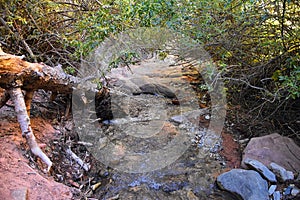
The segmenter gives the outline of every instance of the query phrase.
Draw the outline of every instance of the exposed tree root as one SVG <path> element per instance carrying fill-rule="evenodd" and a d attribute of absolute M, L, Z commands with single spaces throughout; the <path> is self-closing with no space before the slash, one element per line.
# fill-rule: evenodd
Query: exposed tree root
<path fill-rule="evenodd" d="M 24 98 L 22 92 L 21 88 L 17 87 L 18 88 L 13 88 L 9 90 L 8 91 L 13 102 L 15 107 L 15 111 L 17 115 L 18 122 L 19 122 L 22 133 L 22 136 L 25 137 L 32 153 L 37 156 L 46 164 L 47 164 L 47 171 L 49 171 L 52 165 L 51 161 L 48 157 L 40 148 L 35 139 L 30 123 L 30 119 L 28 114 L 27 111 Z"/>

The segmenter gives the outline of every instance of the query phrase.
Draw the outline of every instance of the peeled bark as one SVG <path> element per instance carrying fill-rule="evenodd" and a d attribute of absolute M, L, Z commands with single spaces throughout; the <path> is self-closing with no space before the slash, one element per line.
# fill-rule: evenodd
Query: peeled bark
<path fill-rule="evenodd" d="M 34 92 L 33 90 L 29 90 L 27 91 L 26 92 L 24 99 L 25 97 L 25 104 L 27 113 L 30 118 L 30 114 L 31 104 Z"/>

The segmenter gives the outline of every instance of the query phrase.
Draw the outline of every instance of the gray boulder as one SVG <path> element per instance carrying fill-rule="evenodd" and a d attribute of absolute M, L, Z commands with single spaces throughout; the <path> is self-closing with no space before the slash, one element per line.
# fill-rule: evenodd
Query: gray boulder
<path fill-rule="evenodd" d="M 267 181 L 262 178 L 259 173 L 253 170 L 236 169 L 232 169 L 231 171 L 224 173 L 217 177 L 217 183 L 220 188 L 224 190 L 226 190 L 232 193 L 237 194 L 245 200 L 269 200 L 268 189 L 268 185 Z"/>
<path fill-rule="evenodd" d="M 300 171 L 300 157 L 299 159 L 300 151 L 300 147 L 295 144 L 293 140 L 287 137 L 284 137 L 276 133 L 265 136 L 252 138 L 245 149 L 243 154 L 242 167 L 246 167 L 246 164 L 244 163 L 245 159 L 249 158 L 257 160 L 261 162 L 268 167 L 272 161 L 283 167 L 287 170 L 296 173 Z"/>

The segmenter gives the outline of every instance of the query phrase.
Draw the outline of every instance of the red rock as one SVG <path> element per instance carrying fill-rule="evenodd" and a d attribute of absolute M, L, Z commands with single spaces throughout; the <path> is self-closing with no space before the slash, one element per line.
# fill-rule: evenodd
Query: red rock
<path fill-rule="evenodd" d="M 247 168 L 247 167 L 244 163 L 244 159 L 248 158 L 257 160 L 261 162 L 265 165 L 269 167 L 271 162 L 273 162 L 283 167 L 287 170 L 292 171 L 295 173 L 300 171 L 300 147 L 296 145 L 292 139 L 287 137 L 282 136 L 276 133 L 265 136 L 252 138 L 245 149 L 243 153 L 242 167 Z"/>
<path fill-rule="evenodd" d="M 0 154 L 0 200 L 11 200 L 15 199 L 26 200 L 24 199 L 33 200 L 41 199 L 50 200 L 65 200 L 72 199 L 72 192 L 70 188 L 65 185 L 54 181 L 52 176 L 44 174 L 36 169 L 31 168 L 28 164 L 28 160 L 22 155 L 20 142 L 24 144 L 25 140 L 21 135 L 19 124 L 15 121 L 17 120 L 11 121 L 0 119 L 0 145 L 1 149 Z M 47 144 L 49 140 L 54 138 L 55 131 L 49 122 L 40 118 L 33 118 L 31 121 L 34 132 L 39 142 Z M 3 114 L 0 110 L 0 115 Z"/>
<path fill-rule="evenodd" d="M 20 199 L 28 198 L 29 199 L 37 199 L 66 200 L 72 198 L 72 193 L 70 189 L 66 186 L 60 183 L 55 182 L 52 177 L 45 175 L 41 175 L 27 164 L 28 161 L 24 158 L 18 150 L 15 144 L 5 138 L 1 138 L 0 143 L 1 147 L 6 146 L 0 153 L 1 162 L 0 165 L 0 197 L 5 200 L 16 199 L 16 195 Z M 24 190 L 23 193 L 26 193 L 25 197 L 23 198 L 24 194 L 21 195 L 18 191 L 19 188 L 26 188 L 26 192 Z M 1 160 L 4 158 L 6 160 Z"/>

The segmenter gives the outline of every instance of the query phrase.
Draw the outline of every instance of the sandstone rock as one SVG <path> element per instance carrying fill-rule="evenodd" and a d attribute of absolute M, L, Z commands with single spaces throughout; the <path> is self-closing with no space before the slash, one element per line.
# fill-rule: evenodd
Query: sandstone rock
<path fill-rule="evenodd" d="M 183 122 L 187 121 L 186 117 L 185 117 L 182 115 L 178 115 L 171 117 L 170 121 L 180 124 L 185 123 Z"/>
<path fill-rule="evenodd" d="M 294 179 L 294 175 L 293 172 L 289 171 L 288 171 L 284 168 L 277 164 L 273 162 L 269 164 L 271 165 L 270 166 L 273 172 L 277 175 L 280 180 L 284 182 L 288 180 L 292 180 Z"/>
<path fill-rule="evenodd" d="M 244 160 L 244 163 L 255 169 L 257 171 L 265 178 L 269 181 L 272 182 L 277 182 L 275 174 L 268 169 L 265 165 L 260 162 L 256 160 L 247 158 L 247 159 Z"/>
<path fill-rule="evenodd" d="M 299 159 L 300 151 L 300 147 L 295 144 L 293 140 L 287 137 L 283 137 L 276 133 L 265 136 L 253 138 L 250 141 L 244 151 L 242 166 L 245 167 L 244 160 L 248 158 L 254 159 L 260 161 L 265 165 L 269 167 L 270 163 L 273 162 L 283 167 L 287 170 L 291 171 L 295 173 L 300 171 L 300 157 Z"/>
<path fill-rule="evenodd" d="M 220 188 L 239 195 L 245 200 L 269 200 L 268 190 L 268 186 L 267 181 L 262 178 L 259 173 L 253 170 L 233 169 L 231 171 L 224 173 L 217 177 L 217 184 L 218 184 Z"/>

